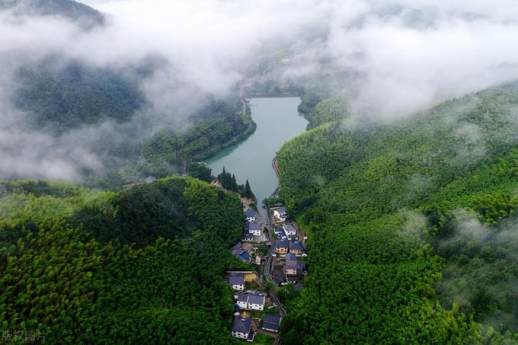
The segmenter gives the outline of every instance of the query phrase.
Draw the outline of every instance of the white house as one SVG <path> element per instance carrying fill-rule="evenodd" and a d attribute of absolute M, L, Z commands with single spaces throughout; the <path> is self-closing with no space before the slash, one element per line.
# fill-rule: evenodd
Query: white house
<path fill-rule="evenodd" d="M 286 255 L 286 263 L 285 261 L 284 271 L 287 276 L 294 276 L 298 274 L 298 270 L 299 264 L 297 257 L 294 254 L 290 253 Z"/>
<path fill-rule="evenodd" d="M 248 317 L 249 318 L 242 318 L 239 314 L 234 317 L 234 320 L 232 330 L 232 336 L 236 338 L 247 340 L 248 342 L 252 342 L 255 336 L 251 326 L 252 324 L 252 319 Z"/>
<path fill-rule="evenodd" d="M 257 219 L 257 215 L 256 211 L 250 208 L 245 211 L 245 217 L 248 222 L 255 222 Z"/>
<path fill-rule="evenodd" d="M 260 293 L 252 292 L 239 293 L 237 300 L 237 304 L 240 309 L 251 310 L 258 310 L 263 311 L 266 302 L 266 298 L 264 294 Z"/>
<path fill-rule="evenodd" d="M 277 333 L 279 332 L 280 327 L 282 319 L 280 315 L 272 314 L 266 314 L 264 317 L 262 324 L 262 329 L 263 329 L 270 332 Z"/>
<path fill-rule="evenodd" d="M 233 290 L 238 291 L 244 291 L 245 289 L 245 281 L 244 274 L 240 273 L 242 274 L 237 273 L 239 274 L 232 274 L 230 275 L 228 280 Z"/>
<path fill-rule="evenodd" d="M 287 237 L 291 239 L 297 235 L 297 230 L 293 224 L 289 223 L 290 224 L 284 224 L 283 227 L 284 232 L 286 236 Z"/>
<path fill-rule="evenodd" d="M 266 299 L 264 294 L 251 294 L 250 296 L 249 294 L 248 304 L 248 308 L 251 310 L 260 310 L 260 311 L 264 310 L 265 302 Z"/>
<path fill-rule="evenodd" d="M 248 233 L 254 236 L 260 236 L 262 235 L 262 231 L 263 229 L 262 224 L 253 222 L 249 222 L 251 223 L 248 223 Z"/>
<path fill-rule="evenodd" d="M 240 309 L 248 309 L 248 294 L 246 293 L 239 293 L 237 299 L 237 304 Z"/>
<path fill-rule="evenodd" d="M 273 217 L 279 222 L 284 222 L 286 221 L 288 216 L 287 215 L 286 209 L 283 207 L 279 207 L 281 208 L 274 209 L 273 212 Z"/>

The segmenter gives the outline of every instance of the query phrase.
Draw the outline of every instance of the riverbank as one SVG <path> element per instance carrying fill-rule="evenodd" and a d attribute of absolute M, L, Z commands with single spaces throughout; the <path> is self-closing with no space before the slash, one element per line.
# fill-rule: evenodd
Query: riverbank
<path fill-rule="evenodd" d="M 254 134 L 257 128 L 257 124 L 253 120 L 251 116 L 251 110 L 247 100 L 243 100 L 243 108 L 244 106 L 243 115 L 245 117 L 250 117 L 249 121 L 248 126 L 245 130 L 239 133 L 227 141 L 204 151 L 202 154 L 196 155 L 195 159 L 198 161 L 209 161 L 219 154 L 223 151 L 229 149 L 238 145 L 242 143 L 247 140 L 250 136 Z"/>

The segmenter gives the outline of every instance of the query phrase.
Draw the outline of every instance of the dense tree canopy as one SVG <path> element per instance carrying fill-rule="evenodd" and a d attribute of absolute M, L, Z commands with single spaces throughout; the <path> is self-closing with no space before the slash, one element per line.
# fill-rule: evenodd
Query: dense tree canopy
<path fill-rule="evenodd" d="M 170 178 L 147 184 L 136 185 L 118 193 L 89 190 L 71 185 L 29 181 L 2 182 L 0 193 L 0 326 L 13 337 L 12 342 L 23 344 L 29 332 L 50 344 L 229 344 L 233 305 L 231 291 L 223 279 L 224 270 L 237 263 L 228 250 L 240 236 L 243 218 L 241 205 L 237 197 L 190 178 Z"/>
<path fill-rule="evenodd" d="M 457 239 L 465 227 L 468 233 L 480 233 L 475 224 L 491 234 L 492 226 L 514 215 L 518 205 L 515 194 L 518 184 L 516 177 L 518 133 L 514 112 L 518 99 L 518 88 L 512 84 L 446 102 L 429 111 L 395 123 L 380 125 L 366 123 L 349 128 L 347 122 L 331 122 L 310 131 L 285 145 L 278 156 L 281 172 L 281 196 L 310 234 L 308 264 L 310 273 L 304 290 L 289 306 L 289 314 L 283 328 L 284 344 L 300 344 L 299 334 L 305 334 L 303 344 L 463 344 L 516 342 L 516 335 L 504 332 L 513 330 L 518 316 L 513 294 L 500 283 L 514 281 L 515 269 L 501 269 L 512 262 L 512 257 L 494 241 L 487 240 L 491 235 L 471 240 L 471 246 L 458 251 L 453 248 L 467 244 Z M 484 271 L 494 269 L 491 278 L 493 282 L 484 279 Z M 514 227 L 509 226 L 503 230 L 510 239 Z M 459 221 L 459 209 L 471 217 Z M 325 102 L 314 107 L 327 112 Z M 487 322 L 495 317 L 499 318 L 499 323 Z M 467 296 L 468 304 L 460 299 Z"/>

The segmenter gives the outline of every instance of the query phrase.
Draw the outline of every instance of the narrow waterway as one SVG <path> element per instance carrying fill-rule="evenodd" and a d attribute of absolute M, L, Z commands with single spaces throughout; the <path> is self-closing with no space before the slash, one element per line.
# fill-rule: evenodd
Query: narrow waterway
<path fill-rule="evenodd" d="M 254 98 L 250 100 L 252 116 L 257 125 L 255 133 L 242 143 L 223 151 L 218 155 L 207 161 L 208 166 L 213 170 L 213 175 L 219 174 L 223 168 L 234 174 L 240 183 L 244 183 L 248 179 L 257 199 L 259 206 L 278 186 L 277 178 L 272 168 L 272 160 L 284 143 L 305 131 L 308 122 L 298 114 L 297 108 L 300 103 L 300 99 L 295 97 L 283 97 L 281 98 Z"/>

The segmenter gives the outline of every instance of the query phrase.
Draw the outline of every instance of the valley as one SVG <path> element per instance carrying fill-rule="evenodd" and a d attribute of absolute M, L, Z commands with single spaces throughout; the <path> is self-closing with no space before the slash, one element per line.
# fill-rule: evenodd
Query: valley
<path fill-rule="evenodd" d="M 518 53 L 514 41 L 518 33 L 518 1 L 379 0 L 264 0 L 260 1 L 0 0 L 0 345 L 440 345 L 518 345 Z"/>

